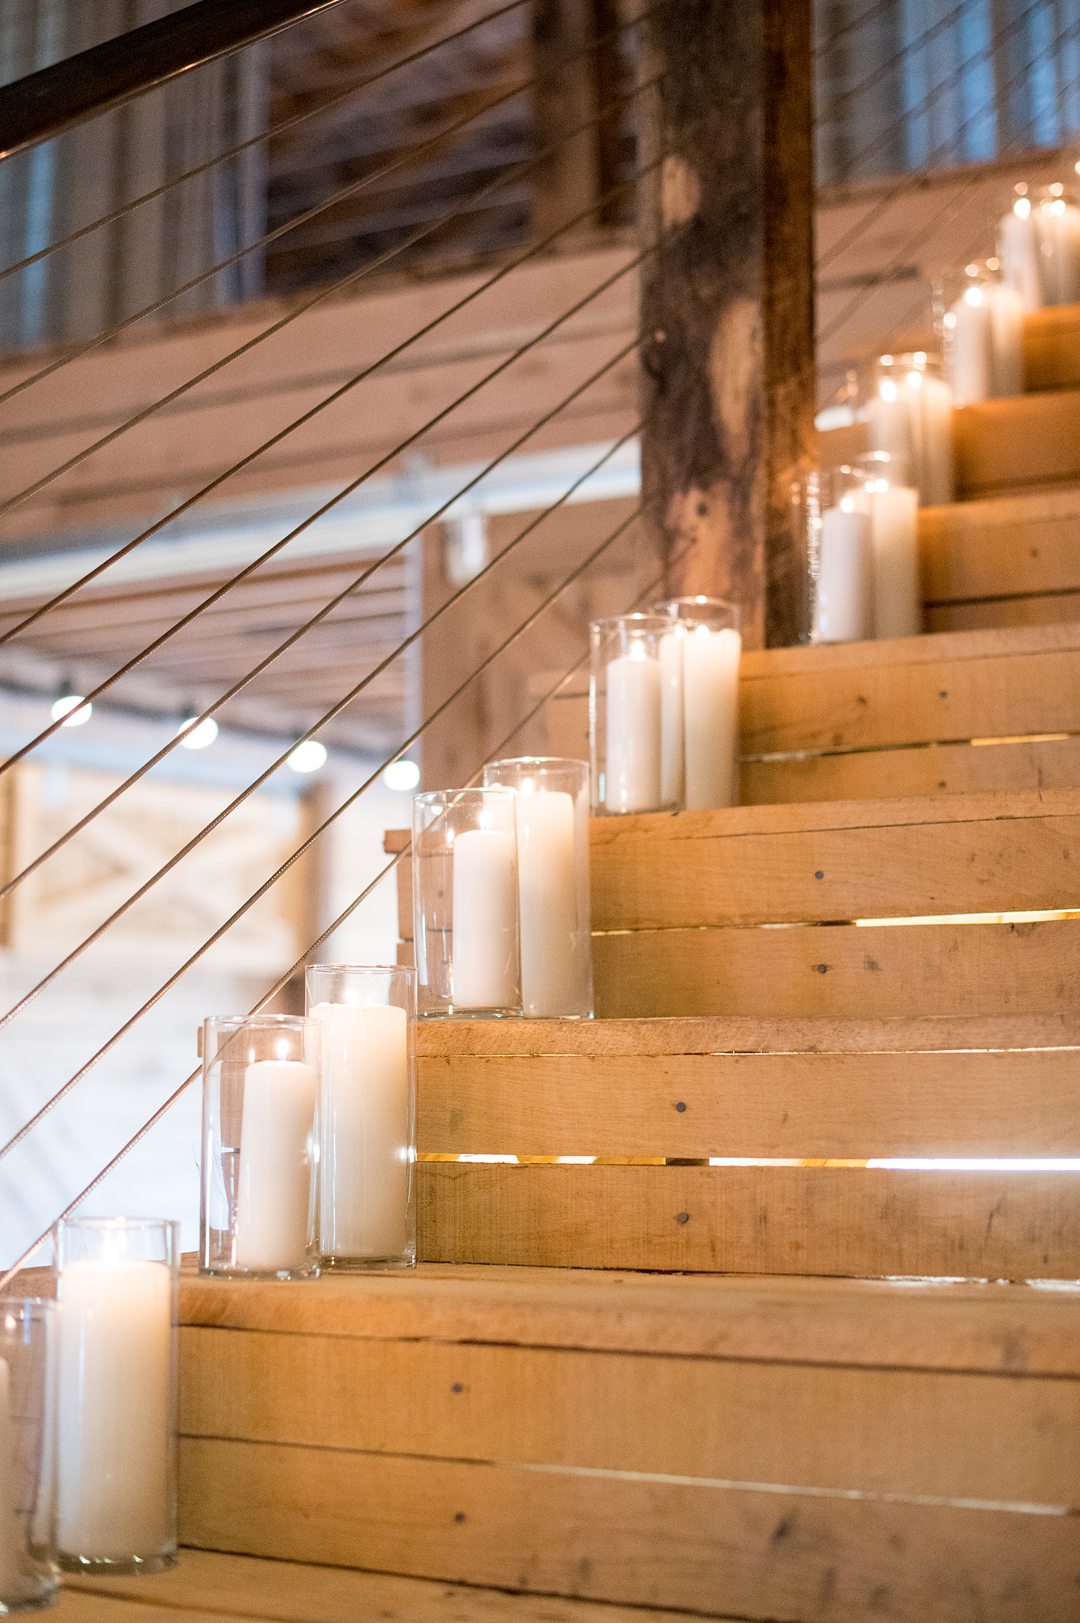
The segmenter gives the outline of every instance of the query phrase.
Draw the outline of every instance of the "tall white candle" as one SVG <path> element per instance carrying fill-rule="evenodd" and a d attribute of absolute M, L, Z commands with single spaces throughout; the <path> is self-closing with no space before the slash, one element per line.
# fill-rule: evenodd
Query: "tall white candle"
<path fill-rule="evenodd" d="M 163 1553 L 170 1538 L 170 1398 L 172 1342 L 172 1275 L 164 1263 L 121 1258 L 67 1263 L 60 1274 L 60 1300 L 58 1528 L 61 1552 L 91 1560 L 120 1560 Z"/>
<path fill-rule="evenodd" d="M 1019 294 L 1026 310 L 1080 301 L 1080 209 L 1062 196 L 1046 197 L 1035 203 L 1025 196 L 1017 199 L 1011 211 L 999 222 L 998 247 L 1004 281 Z"/>
<path fill-rule="evenodd" d="M 496 828 L 478 828 L 459 833 L 454 840 L 452 872 L 453 884 L 453 923 L 452 968 L 453 1004 L 456 1009 L 507 1009 L 517 1003 L 517 881 L 515 871 L 515 842 L 513 834 Z"/>
<path fill-rule="evenodd" d="M 243 1109 L 238 1175 L 235 1256 L 236 1267 L 272 1272 L 301 1269 L 308 1263 L 312 1221 L 312 1157 L 318 1077 L 312 1066 L 296 1060 L 259 1060 L 245 1067 Z"/>
<path fill-rule="evenodd" d="M 360 1006 L 321 1002 L 311 1012 L 320 1022 L 322 1085 L 320 1120 L 320 1225 L 323 1254 L 346 1259 L 384 1260 L 402 1257 L 408 1245 L 409 1128 L 407 1022 L 406 1010 L 392 1005 Z"/>
<path fill-rule="evenodd" d="M 577 918 L 577 892 L 574 839 L 574 804 L 570 794 L 560 791 L 537 790 L 522 786 L 516 801 L 517 824 L 522 1007 L 526 1016 L 544 1017 L 578 1013 L 588 1006 L 588 922 Z"/>
<path fill-rule="evenodd" d="M 661 801 L 665 807 L 682 803 L 684 789 L 683 644 L 685 632 L 680 628 L 662 637 L 659 647 L 659 659 L 661 674 Z"/>
<path fill-rule="evenodd" d="M 10 1376 L 8 1363 L 0 1358 L 0 1604 L 14 1602 L 20 1573 L 23 1535 L 17 1513 L 16 1481 L 15 1433 L 10 1416 Z"/>
<path fill-rule="evenodd" d="M 685 805 L 689 809 L 730 806 L 738 803 L 738 693 L 741 640 L 739 632 L 731 628 L 712 629 L 698 625 L 684 638 L 683 679 L 685 738 Z"/>
<path fill-rule="evenodd" d="M 947 382 L 917 367 L 882 379 L 875 396 L 868 402 L 867 415 L 871 451 L 887 454 L 897 476 L 915 486 L 924 505 L 951 502 L 954 488 L 952 425 L 952 393 Z"/>
<path fill-rule="evenodd" d="M 1030 198 L 1023 197 L 1018 199 L 999 223 L 997 244 L 1004 282 L 1017 292 L 1025 309 L 1031 311 L 1040 308 L 1044 302 L 1037 219 L 1033 215 Z"/>
<path fill-rule="evenodd" d="M 890 484 L 883 478 L 870 478 L 864 491 L 854 493 L 851 499 L 857 511 L 868 513 L 871 526 L 873 635 L 879 638 L 915 636 L 922 630 L 922 601 L 918 547 L 918 493 L 911 487 Z"/>
<path fill-rule="evenodd" d="M 994 343 L 991 307 L 982 287 L 972 284 L 949 310 L 948 337 L 948 361 L 951 381 L 956 405 L 962 407 L 992 397 L 994 372 L 993 363 Z"/>
<path fill-rule="evenodd" d="M 614 812 L 635 812 L 655 810 L 662 805 L 662 728 L 661 671 L 659 662 L 650 657 L 641 642 L 633 642 L 630 652 L 611 661 L 606 667 L 606 768 L 605 805 Z"/>
<path fill-rule="evenodd" d="M 919 400 L 921 460 L 916 484 L 924 504 L 931 505 L 950 503 L 954 494 L 953 405 L 951 389 L 944 379 L 927 374 L 915 372 L 909 375 L 909 383 Z"/>
<path fill-rule="evenodd" d="M 823 511 L 815 598 L 814 639 L 820 643 L 867 639 L 873 635 L 873 563 L 870 519 L 868 514 L 841 507 L 834 507 Z"/>

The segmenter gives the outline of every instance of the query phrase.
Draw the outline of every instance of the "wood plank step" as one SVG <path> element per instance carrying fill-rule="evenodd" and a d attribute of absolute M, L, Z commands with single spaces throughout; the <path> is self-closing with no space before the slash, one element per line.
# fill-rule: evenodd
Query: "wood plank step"
<path fill-rule="evenodd" d="M 926 631 L 977 629 L 986 626 L 1065 621 L 1080 617 L 1080 486 L 1068 485 L 922 509 L 918 518 Z"/>
<path fill-rule="evenodd" d="M 953 427 L 957 497 L 961 500 L 1045 484 L 1075 482 L 1080 476 L 1080 391 L 1073 388 L 1030 393 L 1016 398 L 989 400 L 955 410 Z"/>
<path fill-rule="evenodd" d="M 1067 1623 L 1079 1549 L 1080 1289 L 846 1281 L 692 1278 L 420 1267 L 415 1275 L 342 1278 L 292 1287 L 187 1279 L 182 1283 L 182 1528 L 188 1544 L 361 1568 L 623 1604 L 799 1623 L 858 1623 L 879 1610 L 884 1582 L 894 1623 L 995 1623 L 1019 1623 L 1033 1614 Z"/>
<path fill-rule="evenodd" d="M 183 1550 L 177 1568 L 153 1577 L 69 1579 L 54 1615 L 63 1623 L 227 1623 L 238 1618 L 250 1623 L 407 1623 L 555 1623 L 677 1623 L 685 1614 L 507 1592 L 323 1566 Z M 718 1623 L 733 1623 L 711 1613 Z"/>
<path fill-rule="evenodd" d="M 746 804 L 1050 786 L 1080 785 L 1080 624 L 1076 623 L 945 632 L 907 639 L 744 652 L 741 675 L 741 793 Z M 570 684 L 546 706 L 548 752 L 582 758 L 588 755 L 587 695 L 580 681 Z"/>

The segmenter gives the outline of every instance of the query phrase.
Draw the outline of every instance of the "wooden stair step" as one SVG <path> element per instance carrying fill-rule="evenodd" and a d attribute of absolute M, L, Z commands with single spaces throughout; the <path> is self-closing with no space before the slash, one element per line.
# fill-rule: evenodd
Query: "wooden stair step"
<path fill-rule="evenodd" d="M 909 1020 L 627 1020 L 580 1022 L 432 1022 L 421 1025 L 418 1133 L 421 1254 L 430 1261 L 766 1273 L 1080 1278 L 1080 1097 L 1076 1019 Z"/>
<path fill-rule="evenodd" d="M 1025 317 L 1023 337 L 1025 386 L 1027 390 L 1038 391 L 1066 388 L 1080 388 L 1080 305 L 1063 305 L 1030 313 Z"/>
<path fill-rule="evenodd" d="M 524 1594 L 301 1563 L 182 1550 L 178 1566 L 165 1574 L 124 1578 L 108 1576 L 69 1580 L 54 1616 L 62 1623 L 283 1623 L 432 1623 L 621 1623 L 676 1623 L 683 1614 Z"/>
<path fill-rule="evenodd" d="M 1045 623 L 1080 618 L 1080 486 L 1049 487 L 920 510 L 919 527 L 925 623 L 926 631 L 971 630 L 991 626 Z"/>
<path fill-rule="evenodd" d="M 379 1275 L 288 1286 L 185 1279 L 182 1286 L 181 1524 L 189 1546 L 620 1604 L 803 1623 L 851 1623 L 880 1611 L 885 1584 L 894 1623 L 1020 1623 L 1034 1614 L 1058 1623 L 1072 1619 L 1080 1490 L 1080 1290 L 934 1283 L 657 1277 L 652 1275 L 419 1267 L 414 1277 Z M 178 1605 L 198 1590 L 183 1588 L 183 1563 L 172 1588 Z M 287 1581 L 274 1615 L 288 1619 Z"/>
<path fill-rule="evenodd" d="M 954 441 L 957 497 L 961 500 L 1043 484 L 1073 482 L 1080 478 L 1080 390 L 1074 388 L 1030 393 L 1015 398 L 988 400 L 956 410 L 954 417 Z"/>
<path fill-rule="evenodd" d="M 1080 785 L 1080 624 L 1076 623 L 945 632 L 908 639 L 746 651 L 741 670 L 741 794 L 746 804 Z M 567 686 L 547 707 L 547 749 L 549 753 L 588 758 L 587 693 L 579 682 Z"/>

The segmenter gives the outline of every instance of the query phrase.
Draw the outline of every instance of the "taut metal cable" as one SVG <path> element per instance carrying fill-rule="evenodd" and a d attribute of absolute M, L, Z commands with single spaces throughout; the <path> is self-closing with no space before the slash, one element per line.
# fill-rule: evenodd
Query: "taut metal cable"
<path fill-rule="evenodd" d="M 293 742 L 227 806 L 128 897 L 115 910 L 0 1017 L 0 1029 L 7 1025 L 48 985 L 97 940 L 282 765 L 296 745 L 306 741 L 356 699 L 379 671 L 368 674 Z M 510 455 L 575 398 L 640 345 L 639 335 L 543 418 L 528 429 L 518 440 L 424 521 L 392 550 L 397 553 L 490 473 L 492 467 Z M 299 629 L 260 663 L 264 669 L 288 646 L 297 641 L 317 618 L 323 618 L 393 553 L 386 554 L 359 577 L 310 622 Z M 56 842 L 49 852 L 59 849 L 107 805 L 149 770 L 159 756 L 142 765 L 131 777 Z M 396 650 L 381 664 L 380 671 L 396 656 Z M 243 681 L 250 681 L 257 672 L 248 672 Z M 17 881 L 11 881 L 6 889 L 11 889 Z"/>
<path fill-rule="evenodd" d="M 555 330 L 641 262 L 643 255 L 639 254 L 554 322 L 512 353 L 475 384 L 345 486 L 249 564 L 214 591 L 84 696 L 89 703 L 109 689 L 120 679 L 278 553 L 294 539 L 359 488 L 424 435 Z M 53 735 L 63 723 L 55 721 L 0 764 L 0 776 Z M 530 256 L 534 249 L 507 265 L 486 284 L 458 303 L 456 308 L 460 308 Z M 628 181 L 610 189 L 612 193 L 618 193 L 665 160 L 661 157 L 646 166 Z M 399 349 L 407 347 L 419 336 L 453 313 L 452 308 L 402 344 Z M 595 202 L 574 220 L 563 224 L 552 236 L 560 236 L 580 218 L 588 217 L 596 207 Z M 340 394 L 361 380 L 356 377 L 335 393 Z M 231 694 L 225 695 L 203 714 L 208 715 Z"/>
<path fill-rule="evenodd" d="M 842 91 L 832 99 L 826 118 L 815 117 L 815 124 L 833 122 L 836 118 L 838 108 L 846 108 L 847 104 L 867 92 L 895 71 L 898 64 L 925 47 L 936 37 L 957 22 L 967 8 L 969 0 L 960 0 L 957 5 L 935 23 L 907 42 L 892 56 L 855 84 Z M 911 115 L 906 113 L 901 123 Z"/>
<path fill-rule="evenodd" d="M 304 966 L 312 954 L 341 927 L 408 854 L 408 847 L 393 856 L 334 920 L 320 934 L 252 1007 L 248 1014 L 258 1014 Z M 201 1074 L 196 1067 L 60 1213 L 56 1221 L 63 1220 L 76 1210 L 163 1118 Z M 491 751 L 496 757 L 558 692 L 588 657 L 587 651 L 567 669 Z M 693 550 L 693 540 L 674 551 L 663 571 L 651 580 L 629 607 L 635 608 L 647 601 L 666 579 L 668 569 Z M 29 1260 L 53 1229 L 42 1232 L 0 1279 L 1 1291 Z M 586 560 L 586 568 L 632 523 L 644 514 L 641 505 Z M 422 724 L 421 728 L 382 763 L 381 771 L 400 756 L 440 714 L 445 704 Z M 579 577 L 581 570 L 576 570 L 540 609 L 546 608 Z M 468 682 L 444 703 L 454 703 Z M 375 781 L 376 773 L 356 794 L 361 794 Z M 321 828 L 311 838 L 320 838 Z"/>
<path fill-rule="evenodd" d="M 816 57 L 824 54 L 833 49 L 841 39 L 894 9 L 897 0 L 878 0 L 875 4 L 837 29 L 813 48 L 812 54 Z"/>
<path fill-rule="evenodd" d="M 535 528 L 537 521 L 527 527 L 489 564 L 416 630 L 408 636 L 347 695 L 314 723 L 302 736 L 290 742 L 288 748 L 256 779 L 193 838 L 170 862 L 171 867 L 209 834 L 283 764 L 292 750 L 312 736 L 356 699 L 402 651 L 416 641 L 423 631 Z M 639 337 L 626 346 L 574 390 L 458 491 L 396 544 L 394 551 L 399 552 L 448 511 L 465 494 L 484 480 L 496 466 L 513 454 L 532 436 L 640 346 Z M 160 751 L 140 766 L 0 889 L 0 899 L 10 893 L 144 776 L 177 744 L 174 738 Z M 618 439 L 591 468 L 574 480 L 565 493 L 541 517 L 558 508 L 624 444 L 637 432 L 636 428 Z M 318 618 L 322 619 L 357 590 L 373 571 L 374 565 L 353 581 L 321 610 Z M 291 633 L 289 639 L 264 659 L 261 668 L 265 668 L 317 621 L 313 620 Z M 124 910 L 131 905 L 169 870 L 164 868 L 150 878 L 138 893 L 123 904 Z M 99 927 L 99 931 L 109 927 L 119 914 L 114 914 Z M 0 1028 L 18 1011 L 14 1009 L 0 1019 Z M 257 669 L 244 676 L 245 684 L 259 674 Z M 217 702 L 223 704 L 231 693 Z"/>
<path fill-rule="evenodd" d="M 406 165 L 462 128 L 560 73 L 575 62 L 593 53 L 599 44 L 637 26 L 672 0 L 654 0 L 654 4 L 642 18 L 624 22 L 550 65 L 541 73 L 502 93 L 478 109 L 463 115 L 433 136 L 426 138 L 367 174 L 337 190 L 327 198 L 216 263 L 154 302 L 131 314 L 85 343 L 68 352 L 0 394 L 0 405 L 70 363 L 117 336 L 144 317 L 155 314 L 183 295 L 341 201 L 358 194 L 389 174 Z M 302 314 L 309 304 L 300 305 L 294 314 Z M 348 278 L 331 286 L 347 285 Z"/>
<path fill-rule="evenodd" d="M 531 0 L 508 0 L 504 4 L 452 32 L 413 50 L 366 77 L 338 91 L 317 106 L 294 114 L 261 132 L 172 177 L 155 188 L 132 199 L 20 260 L 0 269 L 0 280 L 19 272 L 126 216 L 143 205 L 159 198 L 181 185 L 326 113 L 384 79 L 527 4 Z"/>
<path fill-rule="evenodd" d="M 281 879 L 327 829 L 372 786 L 386 766 L 418 740 L 425 730 L 453 704 L 482 672 L 504 653 L 644 512 L 640 503 L 563 581 L 519 626 L 498 644 L 458 686 L 341 805 L 331 812 L 260 886 L 234 912 L 94 1053 L 0 1150 L 1 1160 L 55 1107 L 156 1003 Z M 280 988 L 276 986 L 264 1002 Z"/>
<path fill-rule="evenodd" d="M 923 168 L 908 175 L 885 193 L 814 265 L 819 274 L 854 242 L 899 197 L 919 184 L 925 171 L 941 158 L 952 154 L 970 126 L 996 107 L 999 100 L 1008 95 L 1044 57 L 1054 54 L 1059 48 L 1077 35 L 1079 26 L 1075 25 L 1060 32 L 1049 44 L 1038 51 L 1005 85 L 995 89 L 994 94 L 964 119 L 953 134 L 931 151 Z M 992 50 L 1017 26 L 1016 22 L 997 36 L 987 50 Z M 933 94 L 954 86 L 954 82 L 943 82 Z M 925 110 L 925 106 L 911 110 L 911 117 Z M 965 71 L 974 61 L 973 57 L 964 66 Z M 1020 21 L 1028 16 L 1025 12 Z"/>
<path fill-rule="evenodd" d="M 213 478 L 110 555 L 0 634 L 0 647 L 48 614 L 222 485 L 382 367 L 397 358 L 524 263 L 528 262 L 656 167 L 654 162 L 617 184 L 584 209 L 515 256 L 468 293 L 352 377 L 321 401 Z M 183 387 L 202 381 L 310 309 L 313 305 L 384 266 L 394 256 L 438 228 L 456 213 L 456 205 L 447 215 L 422 228 L 408 240 L 337 283 L 330 284 L 302 306 L 239 347 Z M 666 75 L 658 75 L 629 94 L 614 101 L 569 134 L 574 136 L 604 120 L 613 108 L 656 86 Z M 522 172 L 540 164 L 568 138 L 563 137 L 517 167 Z M 518 176 L 506 171 L 472 196 L 474 202 Z M 32 748 L 56 730 L 54 726 L 33 740 Z M 269 559 L 270 552 L 255 560 L 248 571 Z M 230 585 L 244 578 L 244 571 Z"/>
<path fill-rule="evenodd" d="M 875 289 L 896 278 L 906 257 L 931 236 L 941 222 L 963 206 L 963 198 L 980 183 L 977 179 L 969 179 L 962 188 L 961 199 L 952 198 L 903 243 L 888 269 L 876 277 L 870 287 L 861 289 L 818 336 L 819 345 L 824 343 L 840 329 L 873 293 Z M 1041 58 L 1057 49 L 1064 39 L 1080 36 L 1080 23 L 1070 28 L 1028 62 L 1009 83 L 1018 82 Z M 902 186 L 883 201 L 883 206 L 901 192 L 917 185 L 922 177 L 917 174 L 906 178 Z M 1018 146 L 1029 131 L 1029 126 L 1017 139 Z"/>

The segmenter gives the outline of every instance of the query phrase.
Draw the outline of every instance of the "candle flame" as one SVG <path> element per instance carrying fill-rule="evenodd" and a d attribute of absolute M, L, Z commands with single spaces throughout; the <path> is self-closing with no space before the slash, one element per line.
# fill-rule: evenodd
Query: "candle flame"
<path fill-rule="evenodd" d="M 970 306 L 977 307 L 981 305 L 983 301 L 983 295 L 981 287 L 976 285 L 972 285 L 965 290 L 964 299 Z"/>
<path fill-rule="evenodd" d="M 880 395 L 883 400 L 890 402 L 895 402 L 898 396 L 897 384 L 891 379 L 886 379 L 881 382 L 879 389 Z"/>
<path fill-rule="evenodd" d="M 910 387 L 916 389 L 921 387 L 923 380 L 923 375 L 920 371 L 912 370 L 906 375 L 906 381 Z"/>
<path fill-rule="evenodd" d="M 1027 219 L 1031 213 L 1031 202 L 1029 198 L 1025 196 L 1019 196 L 1013 204 L 1013 211 L 1015 215 L 1021 219 Z"/>

